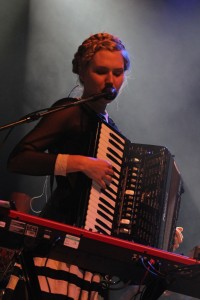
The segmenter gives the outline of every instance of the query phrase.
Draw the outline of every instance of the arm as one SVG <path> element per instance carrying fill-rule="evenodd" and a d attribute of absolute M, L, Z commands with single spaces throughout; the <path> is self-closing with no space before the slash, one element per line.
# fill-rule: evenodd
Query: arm
<path fill-rule="evenodd" d="M 84 173 L 90 178 L 95 180 L 102 188 L 106 188 L 106 183 L 111 181 L 111 177 L 113 174 L 112 166 L 107 161 L 79 155 L 54 154 L 45 152 L 46 150 L 57 142 L 63 135 L 67 136 L 68 132 L 73 132 L 73 128 L 74 120 L 80 120 L 80 110 L 78 109 L 71 108 L 69 109 L 60 111 L 49 115 L 43 118 L 33 130 L 19 143 L 11 154 L 8 163 L 8 167 L 10 171 L 30 175 L 59 175 L 66 176 L 68 173 L 80 171 Z"/>
<path fill-rule="evenodd" d="M 56 143 L 60 135 L 64 133 L 65 128 L 68 126 L 65 120 L 65 114 L 64 110 L 59 112 L 51 114 L 41 119 L 41 121 L 36 125 L 34 129 L 29 132 L 18 144 L 12 152 L 8 160 L 8 169 L 12 172 L 24 174 L 29 175 L 54 175 L 54 167 L 57 155 L 53 153 L 47 153 L 47 151 L 52 145 Z"/>
<path fill-rule="evenodd" d="M 55 165 L 55 172 L 54 170 L 55 175 L 67 176 L 65 174 L 80 171 L 82 172 L 90 178 L 96 181 L 101 187 L 105 189 L 106 188 L 106 184 L 108 184 L 112 181 L 112 177 L 114 174 L 111 164 L 107 161 L 100 159 L 78 155 L 65 155 L 59 154 L 57 157 Z"/>

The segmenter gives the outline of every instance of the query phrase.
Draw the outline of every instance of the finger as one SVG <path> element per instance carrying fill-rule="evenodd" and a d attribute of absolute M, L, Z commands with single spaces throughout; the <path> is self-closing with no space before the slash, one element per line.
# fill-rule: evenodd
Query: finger
<path fill-rule="evenodd" d="M 176 237 L 179 243 L 181 243 L 183 240 L 183 236 L 181 232 L 177 230 L 176 231 Z"/>
<path fill-rule="evenodd" d="M 111 169 L 107 169 L 109 170 L 106 170 L 105 174 L 108 175 L 113 176 L 114 175 L 114 171 Z"/>
<path fill-rule="evenodd" d="M 178 249 L 179 248 L 179 244 L 174 244 L 173 249 L 174 251 Z"/>
<path fill-rule="evenodd" d="M 177 250 L 175 249 L 179 248 L 179 244 L 177 238 L 175 236 L 174 241 L 173 250 Z"/>
<path fill-rule="evenodd" d="M 104 178 L 103 178 L 101 179 L 100 179 L 98 183 L 102 189 L 106 189 L 106 183 Z"/>
<path fill-rule="evenodd" d="M 176 229 L 176 234 L 180 236 L 183 236 L 182 231 L 184 230 L 180 230 L 178 226 Z"/>
<path fill-rule="evenodd" d="M 181 232 L 183 231 L 183 227 L 176 227 L 177 230 Z"/>
<path fill-rule="evenodd" d="M 108 175 L 105 175 L 103 179 L 105 182 L 110 184 L 112 181 L 112 176 Z"/>
<path fill-rule="evenodd" d="M 105 190 L 107 186 L 106 185 L 105 181 L 102 181 L 101 184 L 101 188 Z"/>
<path fill-rule="evenodd" d="M 182 241 L 181 237 L 179 235 L 177 238 L 177 242 L 180 244 Z"/>

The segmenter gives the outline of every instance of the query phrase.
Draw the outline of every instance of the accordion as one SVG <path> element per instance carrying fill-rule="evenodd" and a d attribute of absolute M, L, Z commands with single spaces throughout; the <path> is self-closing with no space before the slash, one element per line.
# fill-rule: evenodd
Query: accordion
<path fill-rule="evenodd" d="M 84 202 L 82 206 L 83 217 L 80 225 L 86 229 L 97 232 L 169 251 L 173 250 L 173 240 L 175 233 L 179 210 L 180 206 L 181 196 L 183 190 L 181 176 L 173 157 L 166 147 L 132 143 L 112 127 L 103 121 L 98 120 L 95 133 L 91 142 L 89 155 L 107 160 L 112 164 L 115 173 L 111 184 L 104 190 L 93 181 L 87 186 L 86 191 L 82 192 L 82 198 Z"/>

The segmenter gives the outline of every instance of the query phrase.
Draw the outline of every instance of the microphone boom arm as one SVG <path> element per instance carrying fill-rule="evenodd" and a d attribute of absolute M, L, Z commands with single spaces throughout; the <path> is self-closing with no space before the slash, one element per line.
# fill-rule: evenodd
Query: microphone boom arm
<path fill-rule="evenodd" d="M 82 99 L 78 101 L 68 103 L 64 105 L 51 107 L 52 108 L 46 108 L 39 110 L 33 112 L 26 115 L 19 120 L 2 126 L 0 126 L 0 131 L 11 128 L 24 123 L 27 123 L 35 121 L 46 115 L 65 109 L 82 104 L 90 101 L 94 101 L 99 99 L 100 98 L 105 97 L 109 97 L 109 94 L 111 97 L 111 91 L 107 91 L 103 92 L 87 98 L 86 99 Z"/>

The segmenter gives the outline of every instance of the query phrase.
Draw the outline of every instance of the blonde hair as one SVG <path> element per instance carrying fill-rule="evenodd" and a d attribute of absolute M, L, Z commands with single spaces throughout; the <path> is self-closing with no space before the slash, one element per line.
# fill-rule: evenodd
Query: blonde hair
<path fill-rule="evenodd" d="M 87 67 L 88 64 L 92 59 L 95 53 L 101 50 L 108 50 L 112 52 L 115 51 L 121 51 L 124 59 L 124 71 L 128 70 L 130 67 L 130 61 L 128 53 L 125 47 L 119 38 L 115 36 L 108 33 L 98 33 L 91 36 L 82 43 L 78 48 L 77 52 L 76 52 L 72 61 L 72 69 L 73 73 L 79 75 L 79 79 L 81 82 L 80 77 L 80 71 Z"/>

